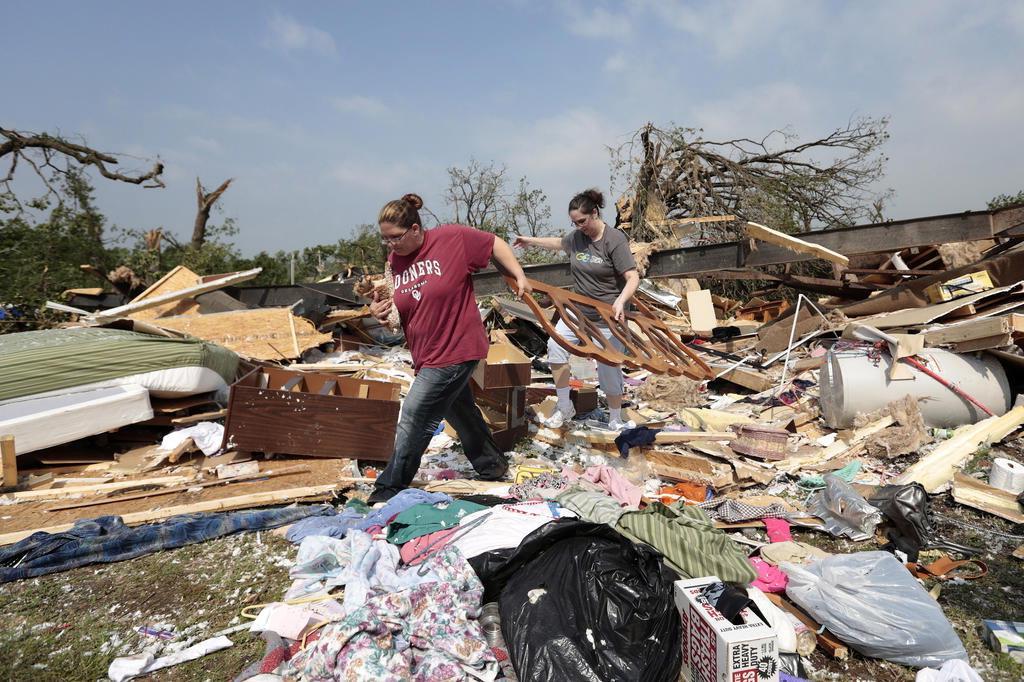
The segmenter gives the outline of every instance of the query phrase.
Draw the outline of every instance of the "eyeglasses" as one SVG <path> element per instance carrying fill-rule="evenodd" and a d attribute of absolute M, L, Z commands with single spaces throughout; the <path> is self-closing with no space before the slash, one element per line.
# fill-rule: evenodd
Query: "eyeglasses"
<path fill-rule="evenodd" d="M 381 237 L 381 244 L 387 246 L 392 245 L 396 245 L 402 241 L 405 237 L 411 230 L 411 228 L 409 228 L 399 236 L 395 237 Z"/>

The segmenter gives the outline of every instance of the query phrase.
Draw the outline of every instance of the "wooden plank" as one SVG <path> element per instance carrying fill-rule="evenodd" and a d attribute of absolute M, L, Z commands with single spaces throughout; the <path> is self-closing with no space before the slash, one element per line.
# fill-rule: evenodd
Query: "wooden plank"
<path fill-rule="evenodd" d="M 170 419 L 170 423 L 177 426 L 193 424 L 205 421 L 209 421 L 224 418 L 227 414 L 227 408 L 206 412 L 174 418 Z"/>
<path fill-rule="evenodd" d="M 100 499 L 68 504 L 50 508 L 45 511 L 52 512 L 70 509 L 94 506 L 165 495 L 188 491 L 198 488 L 204 488 L 228 484 L 259 480 L 310 472 L 310 467 L 306 465 L 300 465 L 276 471 L 260 472 L 180 486 L 169 487 L 160 489 L 132 494 L 110 496 Z"/>
<path fill-rule="evenodd" d="M 989 513 L 1017 524 L 1024 524 L 1024 513 L 1021 512 L 1014 493 L 993 487 L 961 472 L 957 472 L 953 478 L 952 495 L 954 500 L 963 505 Z"/>
<path fill-rule="evenodd" d="M 695 291 L 688 291 L 686 295 L 687 305 L 691 327 L 696 332 L 709 333 L 718 325 L 711 296 L 711 292 L 705 289 Z"/>
<path fill-rule="evenodd" d="M 221 345 L 245 357 L 264 360 L 276 360 L 297 358 L 305 350 L 333 340 L 331 335 L 318 332 L 313 324 L 303 318 L 296 318 L 288 308 L 260 308 L 256 309 L 160 318 L 152 322 L 162 328 L 177 331 Z"/>
<path fill-rule="evenodd" d="M 659 477 L 682 481 L 691 481 L 705 484 L 720 489 L 734 483 L 732 472 L 730 466 L 723 464 L 716 464 L 705 458 L 695 455 L 687 455 L 664 451 L 644 448 L 641 455 L 652 467 Z"/>
<path fill-rule="evenodd" d="M 923 332 L 926 346 L 936 346 L 957 343 L 1001 335 L 1009 334 L 1014 329 L 1008 316 L 975 319 L 929 330 Z"/>
<path fill-rule="evenodd" d="M 990 417 L 972 425 L 964 426 L 956 430 L 951 438 L 941 443 L 930 453 L 919 460 L 895 480 L 899 484 L 907 484 L 915 481 L 921 483 L 929 493 L 937 493 L 953 480 L 956 469 L 980 447 L 1001 440 L 1024 424 L 1024 404 L 1019 396 L 1016 406 L 1002 416 Z"/>
<path fill-rule="evenodd" d="M 769 390 L 775 386 L 775 382 L 767 373 L 744 366 L 739 366 L 723 374 L 719 379 L 731 382 L 742 387 L 747 388 L 758 393 Z M 716 375 L 728 368 L 728 365 L 719 365 L 711 364 L 712 370 Z"/>
<path fill-rule="evenodd" d="M 77 495 L 91 495 L 129 488 L 152 485 L 166 486 L 183 484 L 193 480 L 192 476 L 174 475 L 123 481 L 109 483 L 78 486 L 73 486 L 16 492 L 4 495 L 2 499 L 13 502 L 35 501 L 73 497 Z"/>
<path fill-rule="evenodd" d="M 744 229 L 747 235 L 758 240 L 773 244 L 801 253 L 809 254 L 845 267 L 849 265 L 848 257 L 820 245 L 811 243 L 777 231 L 757 223 L 747 222 Z"/>
<path fill-rule="evenodd" d="M 327 484 L 256 493 L 189 504 L 181 505 L 160 509 L 121 515 L 122 522 L 129 526 L 165 520 L 177 515 L 204 512 L 226 511 L 264 506 L 312 498 L 321 498 L 332 493 L 340 487 L 337 482 Z M 0 536 L 0 546 L 15 543 L 37 532 L 58 533 L 70 530 L 74 524 L 67 523 L 57 525 L 7 533 Z"/>
<path fill-rule="evenodd" d="M 15 438 L 11 435 L 0 436 L 0 488 L 16 487 L 18 484 L 18 475 L 15 444 Z"/>
<path fill-rule="evenodd" d="M 173 291 L 155 296 L 141 301 L 137 301 L 121 306 L 92 314 L 91 319 L 97 322 L 107 321 L 127 316 L 140 311 L 157 307 L 163 304 L 195 297 L 201 294 L 253 279 L 261 273 L 263 268 L 257 268 L 239 272 L 216 280 L 177 291 Z"/>

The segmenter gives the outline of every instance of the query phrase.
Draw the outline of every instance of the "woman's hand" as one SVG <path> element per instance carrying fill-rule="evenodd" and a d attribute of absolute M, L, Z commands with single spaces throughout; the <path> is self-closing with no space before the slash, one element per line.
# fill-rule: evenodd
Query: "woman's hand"
<path fill-rule="evenodd" d="M 624 311 L 624 303 L 621 299 L 617 299 L 612 303 L 613 316 L 614 320 L 621 322 L 625 319 Z"/>
<path fill-rule="evenodd" d="M 531 247 L 530 238 L 522 235 L 516 235 L 515 239 L 512 245 L 515 248 L 526 248 Z"/>
<path fill-rule="evenodd" d="M 532 287 L 529 283 L 528 278 L 526 278 L 525 274 L 519 274 L 516 278 L 515 288 L 517 297 L 522 298 L 526 295 L 532 293 Z"/>
<path fill-rule="evenodd" d="M 385 298 L 379 291 L 373 291 L 373 300 L 369 307 L 371 315 L 382 323 L 386 323 L 392 307 L 392 302 L 390 298 Z"/>

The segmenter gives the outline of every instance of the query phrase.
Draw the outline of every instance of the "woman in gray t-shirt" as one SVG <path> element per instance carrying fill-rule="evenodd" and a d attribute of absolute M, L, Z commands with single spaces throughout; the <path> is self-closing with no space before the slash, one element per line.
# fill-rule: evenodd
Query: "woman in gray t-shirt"
<path fill-rule="evenodd" d="M 617 321 L 623 319 L 625 310 L 639 284 L 639 276 L 625 233 L 608 225 L 601 219 L 600 210 L 604 205 L 604 197 L 598 189 L 590 189 L 576 195 L 569 204 L 569 216 L 576 230 L 562 237 L 517 237 L 514 246 L 533 246 L 568 253 L 575 292 L 611 304 Z M 548 358 L 556 386 L 558 409 L 547 423 L 555 428 L 576 415 L 570 399 L 568 353 L 554 341 L 548 340 Z M 599 384 L 606 395 L 609 409 L 609 427 L 618 430 L 626 425 L 621 415 L 624 384 L 620 366 L 598 363 Z M 586 315 L 595 322 L 609 342 L 621 352 L 622 346 L 594 310 L 589 310 Z M 575 333 L 560 319 L 555 330 L 571 342 L 578 343 Z"/>

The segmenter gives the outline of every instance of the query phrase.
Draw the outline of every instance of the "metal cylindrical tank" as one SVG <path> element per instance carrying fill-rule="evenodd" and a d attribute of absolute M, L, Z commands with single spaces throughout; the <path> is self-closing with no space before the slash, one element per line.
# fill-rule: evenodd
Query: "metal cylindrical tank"
<path fill-rule="evenodd" d="M 820 408 L 826 423 L 833 428 L 851 428 L 856 414 L 873 412 L 908 394 L 917 401 L 926 426 L 948 428 L 976 422 L 988 416 L 980 409 L 934 379 L 914 368 L 910 368 L 912 378 L 897 380 L 887 378 L 893 361 L 889 354 L 870 356 L 865 348 L 830 350 L 820 373 Z M 982 403 L 996 415 L 1003 415 L 1011 407 L 1011 391 L 1005 371 L 999 361 L 990 356 L 963 355 L 940 349 L 924 349 L 917 357 L 933 371 Z"/>

